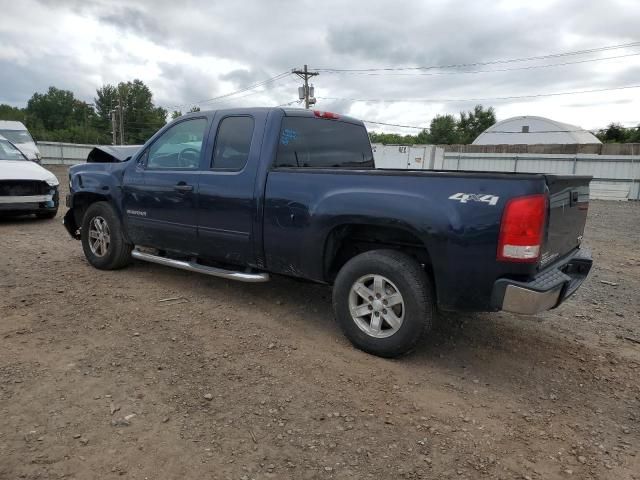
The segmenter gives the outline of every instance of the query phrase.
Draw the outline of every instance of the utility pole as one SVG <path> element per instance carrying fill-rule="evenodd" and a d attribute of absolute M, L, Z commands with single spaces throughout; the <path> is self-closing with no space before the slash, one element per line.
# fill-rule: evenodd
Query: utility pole
<path fill-rule="evenodd" d="M 305 63 L 303 70 L 293 70 L 292 73 L 295 74 L 304 80 L 304 86 L 299 88 L 299 96 L 300 100 L 304 99 L 305 103 L 305 109 L 309 109 L 310 105 L 316 104 L 316 100 L 314 96 L 314 88 L 312 84 L 310 87 L 308 81 L 311 77 L 319 75 L 319 72 L 312 72 L 308 70 L 308 67 Z"/>
<path fill-rule="evenodd" d="M 124 145 L 124 138 L 123 117 L 123 109 L 120 95 L 118 95 L 118 107 L 119 117 L 120 139 L 120 145 Z"/>
<path fill-rule="evenodd" d="M 115 145 L 117 144 L 117 138 L 116 117 L 116 110 L 114 109 L 109 113 L 111 113 L 112 133 L 112 144 Z"/>

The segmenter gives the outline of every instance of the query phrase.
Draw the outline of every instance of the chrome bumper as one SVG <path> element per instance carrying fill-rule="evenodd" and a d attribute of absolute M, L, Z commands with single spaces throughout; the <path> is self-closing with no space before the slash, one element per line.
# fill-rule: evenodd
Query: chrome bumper
<path fill-rule="evenodd" d="M 592 266 L 592 259 L 589 251 L 579 249 L 560 262 L 544 270 L 531 280 L 525 282 L 507 279 L 499 279 L 494 285 L 492 300 L 493 305 L 497 309 L 525 315 L 532 315 L 555 308 L 568 298 L 576 291 L 586 278 Z"/>
<path fill-rule="evenodd" d="M 525 315 L 532 315 L 554 308 L 558 303 L 562 289 L 558 288 L 550 291 L 543 292 L 539 292 L 514 285 L 507 285 L 502 304 L 502 310 Z"/>

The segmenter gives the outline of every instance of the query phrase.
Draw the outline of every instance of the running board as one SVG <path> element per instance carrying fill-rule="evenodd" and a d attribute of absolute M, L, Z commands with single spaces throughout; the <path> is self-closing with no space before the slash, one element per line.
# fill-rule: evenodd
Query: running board
<path fill-rule="evenodd" d="M 134 249 L 131 254 L 133 258 L 179 269 L 196 272 L 204 274 L 243 282 L 255 283 L 268 281 L 270 278 L 268 273 L 251 273 L 236 271 L 201 265 L 194 261 L 190 261 L 176 260 L 147 253 Z"/>

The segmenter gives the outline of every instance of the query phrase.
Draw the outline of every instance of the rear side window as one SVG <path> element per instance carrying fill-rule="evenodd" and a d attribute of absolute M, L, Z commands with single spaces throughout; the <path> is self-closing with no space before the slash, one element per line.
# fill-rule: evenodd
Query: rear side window
<path fill-rule="evenodd" d="M 240 116 L 236 117 L 227 117 L 222 120 L 218 129 L 212 162 L 212 169 L 236 170 L 240 170 L 244 168 L 248 160 L 254 127 L 254 122 L 253 118 L 246 116 Z"/>
<path fill-rule="evenodd" d="M 285 117 L 282 122 L 277 155 L 275 163 L 275 167 L 330 168 L 348 168 L 353 169 L 374 168 L 374 162 L 371 147 L 367 133 L 363 126 L 333 120 L 301 117 Z"/>

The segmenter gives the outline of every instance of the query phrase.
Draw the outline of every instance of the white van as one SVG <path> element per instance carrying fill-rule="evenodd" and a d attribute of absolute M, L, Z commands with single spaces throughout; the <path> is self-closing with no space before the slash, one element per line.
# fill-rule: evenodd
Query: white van
<path fill-rule="evenodd" d="M 30 160 L 40 163 L 41 161 L 41 155 L 33 139 L 24 124 L 18 121 L 6 121 L 0 120 L 0 135 L 8 140 L 16 147 Z"/>

